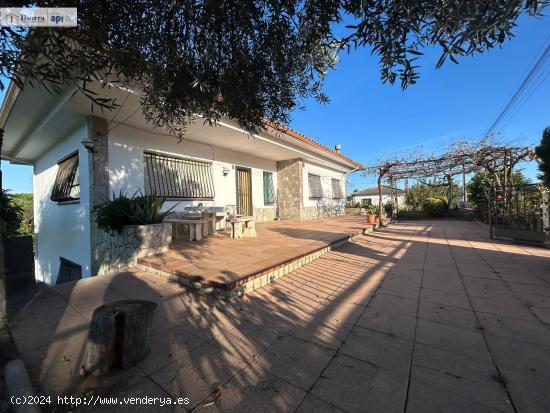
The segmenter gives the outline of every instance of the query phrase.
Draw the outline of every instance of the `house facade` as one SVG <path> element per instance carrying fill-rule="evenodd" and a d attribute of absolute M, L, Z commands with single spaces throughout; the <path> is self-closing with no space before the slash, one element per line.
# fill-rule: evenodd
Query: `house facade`
<path fill-rule="evenodd" d="M 37 279 L 49 283 L 55 283 L 62 258 L 80 266 L 83 277 L 99 274 L 99 245 L 103 236 L 96 226 L 92 209 L 121 192 L 129 196 L 139 192 L 167 197 L 165 208 L 176 205 L 175 211 L 182 211 L 191 206 L 217 207 L 245 215 L 252 215 L 259 221 L 317 219 L 344 213 L 345 193 L 347 174 L 363 168 L 361 164 L 288 128 L 267 128 L 261 133 L 250 135 L 231 120 L 222 118 L 216 126 L 205 125 L 200 118 L 188 126 L 184 139 L 180 141 L 163 129 L 153 127 L 146 122 L 140 108 L 140 95 L 132 90 L 113 87 L 104 89 L 97 85 L 97 92 L 125 103 L 112 111 L 92 111 L 88 100 L 69 87 L 59 95 L 51 95 L 40 89 L 28 88 L 20 90 L 12 84 L 9 88 L 0 113 L 0 125 L 5 131 L 2 159 L 33 166 L 35 253 L 35 273 Z"/>
<path fill-rule="evenodd" d="M 353 204 L 360 204 L 361 207 L 372 204 L 377 206 L 379 202 L 379 195 L 378 186 L 356 191 L 351 194 Z M 391 188 L 386 186 L 382 186 L 382 203 L 385 204 L 389 202 L 397 202 L 398 209 L 404 209 L 406 206 L 406 192 L 398 188 Z"/>

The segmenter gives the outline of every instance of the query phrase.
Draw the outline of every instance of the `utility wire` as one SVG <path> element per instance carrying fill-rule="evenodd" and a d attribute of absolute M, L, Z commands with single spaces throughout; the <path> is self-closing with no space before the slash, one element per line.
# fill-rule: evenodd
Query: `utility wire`
<path fill-rule="evenodd" d="M 527 87 L 536 76 L 541 68 L 544 67 L 545 62 L 550 58 L 550 43 L 549 41 L 543 52 L 531 68 L 528 73 L 514 93 L 500 112 L 495 120 L 484 136 L 487 137 L 494 131 L 504 118 L 514 106 L 514 105 Z"/>

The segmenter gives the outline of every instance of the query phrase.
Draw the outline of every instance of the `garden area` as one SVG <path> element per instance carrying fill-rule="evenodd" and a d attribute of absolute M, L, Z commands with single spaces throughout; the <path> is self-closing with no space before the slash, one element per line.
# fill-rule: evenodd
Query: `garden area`
<path fill-rule="evenodd" d="M 437 218 L 471 220 L 476 219 L 489 225 L 490 237 L 519 241 L 534 242 L 545 245 L 549 244 L 549 216 L 548 185 L 550 181 L 549 165 L 550 141 L 550 128 L 545 128 L 540 144 L 536 148 L 500 142 L 496 137 L 485 137 L 477 141 L 455 141 L 436 153 L 427 153 L 421 148 L 392 155 L 365 169 L 364 174 L 377 176 L 377 197 L 372 197 L 372 189 L 352 193 L 348 198 L 348 207 L 357 208 L 370 219 L 383 224 L 389 219 L 432 219 Z M 541 182 L 533 183 L 522 171 L 527 162 L 538 161 Z M 362 198 L 363 204 L 356 202 L 357 196 L 371 191 L 369 199 Z"/>

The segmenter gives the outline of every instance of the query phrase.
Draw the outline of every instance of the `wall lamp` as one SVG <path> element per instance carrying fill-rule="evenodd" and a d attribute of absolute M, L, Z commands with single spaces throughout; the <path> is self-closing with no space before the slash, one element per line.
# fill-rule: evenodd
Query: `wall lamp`
<path fill-rule="evenodd" d="M 84 139 L 86 140 L 81 141 L 81 143 L 89 153 L 93 153 L 94 149 L 95 143 L 93 140 L 89 139 Z"/>
<path fill-rule="evenodd" d="M 227 167 L 223 167 L 223 175 L 226 176 L 228 175 L 230 171 Z"/>

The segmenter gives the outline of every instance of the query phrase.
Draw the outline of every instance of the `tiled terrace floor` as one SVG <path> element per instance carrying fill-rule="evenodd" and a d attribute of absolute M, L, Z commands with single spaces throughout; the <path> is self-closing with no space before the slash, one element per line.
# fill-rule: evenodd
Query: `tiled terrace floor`
<path fill-rule="evenodd" d="M 144 273 L 124 273 L 111 277 L 100 277 L 45 291 L 15 316 L 13 334 L 34 380 L 48 393 L 108 394 L 121 397 L 166 396 L 190 397 L 190 404 L 184 407 L 200 411 L 257 412 L 332 412 L 550 412 L 550 250 L 488 242 L 485 227 L 475 223 L 438 221 L 393 224 L 389 229 L 360 237 L 262 289 L 230 303 L 199 295 Z M 159 304 L 154 321 L 153 351 L 138 367 L 98 382 L 78 376 L 83 356 L 88 321 L 94 308 L 105 302 L 125 298 L 151 299 Z M 137 411 L 186 411 L 182 408 L 141 406 Z M 100 411 L 123 411 L 122 407 L 97 407 L 79 410 Z"/>
<path fill-rule="evenodd" d="M 300 222 L 293 221 L 277 222 L 265 222 L 256 224 L 257 237 L 251 238 L 232 239 L 225 234 L 207 237 L 199 242 L 174 242 L 170 251 L 141 259 L 139 263 L 204 284 L 219 286 L 229 285 L 288 261 L 315 251 L 339 240 L 362 233 L 367 224 L 364 216 L 349 215 L 334 218 Z"/>

